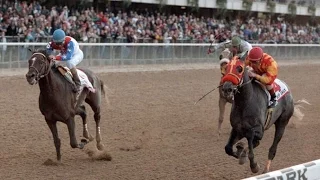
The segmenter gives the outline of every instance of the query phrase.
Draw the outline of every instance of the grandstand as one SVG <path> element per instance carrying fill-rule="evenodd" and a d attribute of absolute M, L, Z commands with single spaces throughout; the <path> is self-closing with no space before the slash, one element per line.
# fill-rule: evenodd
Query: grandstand
<path fill-rule="evenodd" d="M 236 34 L 253 43 L 283 43 L 318 44 L 320 30 L 318 26 L 320 11 L 319 3 L 311 0 L 299 1 L 293 1 L 279 0 L 275 1 L 263 0 L 192 0 L 188 1 L 184 0 L 177 1 L 169 0 L 126 0 L 122 1 L 102 0 L 83 0 L 77 1 L 65 0 L 41 1 L 20 1 L 14 2 L 2 1 L 1 25 L 2 35 L 2 41 L 9 42 L 47 42 L 55 29 L 61 28 L 80 42 L 87 42 L 130 43 L 134 42 L 139 43 L 208 43 L 210 35 L 214 35 L 216 42 L 222 42 Z"/>

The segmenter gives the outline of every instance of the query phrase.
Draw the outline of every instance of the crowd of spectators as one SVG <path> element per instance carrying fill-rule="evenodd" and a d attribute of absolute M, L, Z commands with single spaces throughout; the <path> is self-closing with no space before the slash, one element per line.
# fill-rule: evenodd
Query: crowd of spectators
<path fill-rule="evenodd" d="M 55 29 L 62 28 L 69 35 L 81 42 L 148 42 L 161 43 L 184 42 L 191 42 L 204 43 L 209 42 L 210 35 L 214 35 L 216 44 L 229 39 L 234 35 L 239 35 L 245 39 L 252 42 L 263 43 L 267 42 L 276 43 L 319 43 L 320 26 L 302 25 L 290 24 L 283 17 L 272 21 L 268 18 L 248 17 L 247 19 L 235 18 L 231 20 L 217 19 L 212 17 L 196 17 L 187 13 L 179 15 L 173 14 L 167 15 L 145 11 L 142 13 L 133 11 L 127 12 L 117 11 L 117 12 L 105 10 L 97 12 L 92 8 L 88 8 L 84 10 L 70 9 L 66 6 L 62 7 L 55 6 L 49 9 L 41 5 L 36 1 L 32 3 L 5 1 L 0 6 L 0 28 L 3 38 L 6 37 L 6 41 L 35 42 L 43 42 L 47 41 Z"/>

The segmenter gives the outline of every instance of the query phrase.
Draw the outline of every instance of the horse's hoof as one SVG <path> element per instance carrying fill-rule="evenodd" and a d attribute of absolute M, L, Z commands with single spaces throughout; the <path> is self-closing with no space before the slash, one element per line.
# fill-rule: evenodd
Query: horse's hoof
<path fill-rule="evenodd" d="M 97 143 L 97 149 L 101 151 L 104 150 L 104 145 L 99 143 L 98 145 Z"/>
<path fill-rule="evenodd" d="M 84 147 L 88 142 L 86 139 L 81 139 L 81 143 L 79 145 L 79 149 L 83 149 Z"/>
<path fill-rule="evenodd" d="M 240 157 L 244 149 L 244 144 L 241 142 L 240 142 L 236 144 L 236 148 L 237 150 L 236 154 L 239 159 L 240 159 Z"/>
<path fill-rule="evenodd" d="M 265 167 L 263 173 L 262 174 L 268 173 L 269 171 L 270 170 L 266 168 L 268 167 Z"/>
<path fill-rule="evenodd" d="M 90 135 L 89 138 L 86 139 L 89 139 L 90 142 L 94 140 L 93 136 Z"/>
<path fill-rule="evenodd" d="M 247 161 L 247 153 L 245 150 L 241 152 L 243 153 L 240 154 L 239 160 L 239 164 L 242 165 L 246 163 Z"/>
<path fill-rule="evenodd" d="M 258 163 L 257 163 L 252 167 L 251 168 L 252 173 L 258 173 L 260 169 L 260 167 Z"/>
<path fill-rule="evenodd" d="M 81 139 L 81 143 L 86 144 L 89 142 L 85 139 Z"/>

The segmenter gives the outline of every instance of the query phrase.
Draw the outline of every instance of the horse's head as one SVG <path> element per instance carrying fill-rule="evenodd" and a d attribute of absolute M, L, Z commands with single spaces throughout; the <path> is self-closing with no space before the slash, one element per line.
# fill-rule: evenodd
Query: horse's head
<path fill-rule="evenodd" d="M 28 59 L 29 67 L 28 73 L 26 74 L 26 78 L 29 84 L 31 85 L 36 84 L 39 80 L 40 79 L 48 74 L 50 70 L 51 60 L 45 50 L 41 50 L 33 51 L 29 49 L 29 50 L 33 52 L 33 53 L 29 60 Z"/>
<path fill-rule="evenodd" d="M 238 91 L 238 87 L 243 83 L 243 76 L 245 68 L 245 66 L 244 62 L 240 60 L 238 56 L 234 56 L 232 60 L 228 63 L 226 70 L 226 74 L 225 75 L 222 79 L 222 84 L 223 82 L 222 88 L 223 96 L 225 96 L 227 98 L 232 98 L 237 91 Z"/>

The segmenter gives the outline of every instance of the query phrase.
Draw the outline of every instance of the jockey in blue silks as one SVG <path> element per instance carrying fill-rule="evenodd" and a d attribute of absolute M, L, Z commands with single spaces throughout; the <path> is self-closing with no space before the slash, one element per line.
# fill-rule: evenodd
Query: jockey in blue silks
<path fill-rule="evenodd" d="M 58 29 L 54 31 L 53 36 L 53 40 L 48 43 L 47 46 L 47 52 L 52 55 L 53 50 L 58 50 L 61 52 L 56 56 L 50 55 L 51 59 L 59 61 L 66 61 L 67 66 L 70 70 L 73 76 L 73 79 L 75 83 L 75 85 L 72 90 L 76 93 L 80 91 L 81 82 L 77 73 L 76 67 L 83 59 L 83 53 L 79 46 L 78 42 L 73 38 L 69 36 L 66 36 L 64 31 L 60 29 Z"/>

